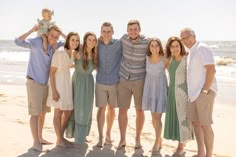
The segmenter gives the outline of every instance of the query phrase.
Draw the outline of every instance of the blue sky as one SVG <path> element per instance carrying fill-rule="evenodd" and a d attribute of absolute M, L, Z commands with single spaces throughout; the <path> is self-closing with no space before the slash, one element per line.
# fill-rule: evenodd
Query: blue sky
<path fill-rule="evenodd" d="M 114 37 L 119 38 L 126 32 L 126 28 L 127 22 L 131 19 L 138 19 L 141 24 L 142 31 L 141 33 L 149 37 L 157 37 L 162 40 L 166 40 L 171 36 L 179 36 L 180 29 L 184 27 L 192 27 L 196 32 L 198 40 L 236 40 L 236 1 L 232 0 L 119 0 L 115 1 L 109 0 L 88 0 L 84 1 L 80 0 L 42 0 L 38 1 L 30 0 L 7 0 L 1 2 L 0 9 L 1 28 L 0 31 L 0 39 L 13 39 L 18 36 L 27 31 L 35 24 L 37 23 L 37 18 L 41 18 L 41 9 L 46 7 L 54 10 L 55 14 L 52 20 L 56 22 L 66 34 L 71 31 L 77 31 L 82 37 L 86 31 L 92 31 L 99 35 L 100 33 L 100 27 L 103 22 L 108 21 L 113 24 L 115 32 Z M 36 37 L 36 34 L 31 35 Z"/>

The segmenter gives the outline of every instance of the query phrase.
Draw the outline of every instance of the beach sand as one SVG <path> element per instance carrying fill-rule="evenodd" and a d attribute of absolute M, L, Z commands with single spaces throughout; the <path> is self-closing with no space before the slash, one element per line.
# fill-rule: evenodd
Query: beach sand
<path fill-rule="evenodd" d="M 111 157 L 115 156 L 120 157 L 157 156 L 170 157 L 174 153 L 177 142 L 175 142 L 163 139 L 163 145 L 160 154 L 156 155 L 152 155 L 149 151 L 152 147 L 155 138 L 150 116 L 150 112 L 145 112 L 145 116 L 146 116 L 144 128 L 142 134 L 142 142 L 143 148 L 138 150 L 134 150 L 135 128 L 135 111 L 133 107 L 129 111 L 129 119 L 127 131 L 127 144 L 125 148 L 117 151 L 115 147 L 118 143 L 120 138 L 118 124 L 118 119 L 117 117 L 118 111 L 116 108 L 116 115 L 114 125 L 112 131 L 112 137 L 115 141 L 113 146 L 107 146 L 101 149 L 97 148 L 96 146 L 98 134 L 97 128 L 96 115 L 97 108 L 94 106 L 93 115 L 92 128 L 88 138 L 93 142 L 81 145 L 76 148 L 60 148 L 55 146 L 56 137 L 54 132 L 52 120 L 53 116 L 52 112 L 46 115 L 46 119 L 43 132 L 44 138 L 54 143 L 51 145 L 45 145 L 43 149 L 50 149 L 50 151 L 46 153 L 38 153 L 28 149 L 32 146 L 32 138 L 29 125 L 29 119 L 27 107 L 26 87 L 23 85 L 14 85 L 0 84 L 0 122 L 1 126 L 0 139 L 1 139 L 0 146 L 0 157 L 30 157 L 34 156 L 47 157 L 84 157 L 82 156 L 91 157 Z M 227 96 L 235 92 L 236 83 L 220 83 L 219 86 L 220 90 L 217 97 L 214 109 L 214 122 L 213 126 L 215 134 L 214 151 L 213 156 L 220 157 L 236 156 L 235 142 L 236 140 L 236 126 L 233 122 L 236 118 L 236 107 L 233 105 L 235 98 L 228 98 Z M 196 141 L 190 141 L 185 148 L 186 157 L 196 154 Z M 164 119 L 165 115 L 163 115 L 162 121 L 164 124 Z M 232 91 L 227 94 L 227 92 L 228 90 Z M 68 139 L 72 141 L 74 139 Z"/>

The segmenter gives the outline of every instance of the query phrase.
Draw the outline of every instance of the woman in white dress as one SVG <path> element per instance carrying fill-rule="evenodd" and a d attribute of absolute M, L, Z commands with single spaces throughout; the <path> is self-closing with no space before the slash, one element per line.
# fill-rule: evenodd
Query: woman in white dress
<path fill-rule="evenodd" d="M 78 33 L 72 32 L 70 32 L 67 36 L 65 45 L 57 50 L 53 56 L 50 71 L 50 79 L 49 94 L 48 98 L 47 103 L 48 106 L 52 106 L 56 109 L 54 109 L 54 114 L 53 123 L 57 138 L 57 143 L 56 141 L 57 146 L 66 147 L 71 143 L 68 141 L 63 137 L 64 133 L 66 127 L 71 113 L 73 109 L 73 105 L 72 84 L 70 72 L 70 68 L 73 66 L 74 56 L 74 51 L 79 51 L 80 40 L 79 37 Z"/>

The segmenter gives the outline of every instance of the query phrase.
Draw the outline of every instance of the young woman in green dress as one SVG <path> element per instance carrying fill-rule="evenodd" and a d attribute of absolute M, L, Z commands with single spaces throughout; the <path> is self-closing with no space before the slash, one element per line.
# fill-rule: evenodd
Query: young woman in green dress
<path fill-rule="evenodd" d="M 73 122 L 73 117 L 71 117 L 70 122 L 68 126 L 68 130 L 67 134 L 70 136 L 74 136 L 75 138 L 75 143 L 78 144 L 82 144 L 87 141 L 86 140 L 86 136 L 88 136 L 90 131 L 92 119 L 92 114 L 94 98 L 94 79 L 92 73 L 95 68 L 96 68 L 98 63 L 97 58 L 97 39 L 95 34 L 91 32 L 87 32 L 84 37 L 83 40 L 82 52 L 79 52 L 75 54 L 75 70 L 72 77 L 73 94 L 74 110 L 74 120 Z M 73 128 L 73 127 L 69 126 L 74 124 L 74 130 L 69 128 Z"/>

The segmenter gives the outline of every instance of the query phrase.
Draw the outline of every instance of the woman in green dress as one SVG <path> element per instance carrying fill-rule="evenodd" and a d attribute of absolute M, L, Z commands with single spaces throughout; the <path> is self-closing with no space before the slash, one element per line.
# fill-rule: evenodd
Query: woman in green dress
<path fill-rule="evenodd" d="M 186 143 L 193 138 L 193 134 L 190 122 L 187 117 L 187 106 L 188 102 L 187 83 L 186 76 L 187 60 L 186 53 L 184 47 L 181 42 L 181 40 L 177 37 L 169 37 L 166 47 L 166 54 L 169 61 L 168 67 L 169 77 L 169 86 L 167 102 L 167 110 L 165 119 L 164 138 L 179 141 L 176 151 L 173 156 L 182 156 L 184 153 L 184 148 Z"/>
<path fill-rule="evenodd" d="M 97 60 L 97 39 L 95 34 L 91 32 L 87 32 L 84 37 L 83 42 L 82 52 L 76 53 L 75 56 L 75 69 L 74 73 L 72 77 L 73 92 L 74 112 L 74 123 L 75 125 L 74 130 L 70 130 L 71 126 L 69 125 L 73 125 L 73 121 L 73 117 L 71 117 L 71 121 L 72 123 L 69 123 L 67 135 L 76 137 L 75 138 L 75 143 L 79 144 L 83 144 L 85 142 L 86 138 L 90 131 L 92 118 L 92 114 L 94 97 L 94 79 L 92 73 L 92 71 L 96 68 L 98 63 Z"/>

